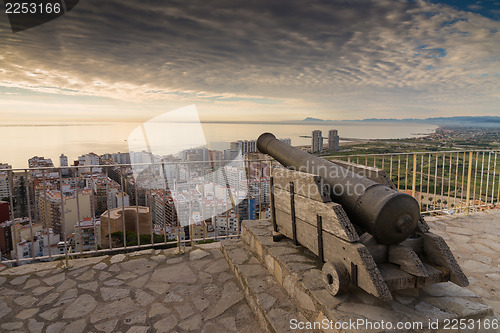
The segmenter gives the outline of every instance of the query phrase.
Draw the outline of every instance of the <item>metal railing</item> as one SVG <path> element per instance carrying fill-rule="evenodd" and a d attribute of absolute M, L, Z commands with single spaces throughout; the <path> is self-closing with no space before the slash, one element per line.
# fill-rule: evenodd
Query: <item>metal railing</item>
<path fill-rule="evenodd" d="M 269 210 L 269 180 L 272 163 L 269 159 L 249 159 L 244 161 L 243 168 L 235 170 L 237 181 L 231 193 L 240 199 L 240 192 L 246 194 L 246 198 L 237 202 L 232 197 L 230 204 L 228 196 L 223 196 L 221 205 L 232 208 L 213 216 L 211 223 L 191 223 L 184 229 L 178 225 L 175 206 L 172 202 L 172 192 L 177 191 L 167 186 L 182 187 L 188 193 L 189 215 L 193 213 L 192 204 L 204 198 L 192 198 L 193 190 L 202 185 L 190 174 L 218 170 L 233 161 L 218 161 L 166 162 L 145 164 L 154 171 L 165 171 L 167 166 L 174 167 L 174 178 L 165 183 L 165 188 L 143 188 L 131 169 L 139 164 L 120 164 L 62 167 L 50 167 L 0 170 L 6 173 L 9 184 L 10 221 L 2 223 L 2 227 L 10 227 L 12 238 L 12 249 L 10 258 L 3 253 L 1 262 L 5 264 L 56 259 L 76 255 L 94 255 L 118 251 L 144 249 L 154 247 L 179 247 L 191 242 L 206 242 L 239 237 L 242 220 L 263 217 Z M 147 233 L 140 232 L 141 211 L 143 204 L 147 208 L 150 228 Z M 159 200 L 163 209 L 163 221 L 152 215 L 156 213 L 154 200 Z M 72 233 L 65 229 L 72 224 L 76 230 Z M 120 219 L 113 219 L 113 212 L 119 212 Z M 125 212 L 135 210 L 135 219 Z M 85 227 L 85 239 L 93 239 L 90 243 L 83 244 Z M 85 224 L 85 218 L 90 218 L 90 226 Z M 170 220 L 165 216 L 169 208 Z M 239 173 L 245 174 L 240 182 Z M 226 179 L 222 187 L 228 187 Z M 160 191 L 155 199 L 153 193 Z M 68 175 L 63 175 L 63 170 L 67 170 Z M 28 257 L 21 252 L 30 252 Z M 105 229 L 107 234 L 99 235 Z M 117 199 L 113 202 L 113 193 Z"/>
<path fill-rule="evenodd" d="M 444 151 L 385 154 L 350 155 L 327 157 L 331 159 L 336 159 L 382 169 L 398 190 L 412 195 L 418 200 L 422 213 L 466 213 L 489 207 L 494 207 L 500 203 L 500 163 L 496 163 L 500 150 L 473 150 L 471 151 Z"/>
<path fill-rule="evenodd" d="M 11 227 L 12 241 L 12 257 L 2 257 L 2 263 L 19 263 L 37 260 L 50 260 L 77 255 L 91 255 L 156 247 L 180 247 L 187 243 L 212 241 L 240 237 L 241 220 L 263 218 L 270 215 L 270 177 L 272 168 L 279 167 L 278 163 L 269 159 L 246 159 L 241 169 L 236 169 L 236 174 L 224 175 L 224 183 L 226 188 L 228 177 L 236 177 L 236 186 L 232 190 L 232 197 L 224 196 L 221 205 L 231 208 L 214 215 L 210 221 L 202 220 L 199 225 L 190 223 L 185 234 L 183 228 L 177 228 L 176 209 L 168 197 L 180 188 L 186 189 L 189 196 L 194 195 L 192 190 L 200 186 L 191 175 L 223 168 L 228 161 L 207 161 L 150 163 L 152 174 L 159 171 L 165 173 L 168 166 L 175 179 L 164 188 L 143 187 L 133 174 L 131 164 L 115 164 L 92 166 L 34 168 L 0 170 L 7 173 L 9 188 L 10 226 L 3 222 L 3 227 Z M 471 151 L 449 151 L 331 156 L 325 158 L 342 160 L 384 170 L 397 189 L 412 195 L 419 201 L 422 214 L 442 214 L 465 213 L 498 205 L 500 198 L 500 165 L 497 161 L 499 150 L 475 150 Z M 147 233 L 141 233 L 141 210 L 143 206 L 147 208 L 150 228 Z M 188 211 L 190 218 L 194 211 L 192 204 L 198 200 L 190 196 Z M 125 212 L 135 209 L 135 219 Z M 112 214 L 119 211 L 120 218 L 113 220 Z M 83 237 L 91 241 L 83 246 Z M 241 192 L 247 197 L 239 201 Z M 73 225 L 76 231 L 65 230 Z M 85 221 L 90 217 L 90 228 Z M 240 179 L 239 173 L 246 176 Z"/>

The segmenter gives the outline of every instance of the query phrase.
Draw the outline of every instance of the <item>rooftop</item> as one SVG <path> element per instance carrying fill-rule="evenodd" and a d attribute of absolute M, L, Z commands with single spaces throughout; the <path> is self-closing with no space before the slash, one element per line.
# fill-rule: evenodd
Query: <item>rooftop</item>
<path fill-rule="evenodd" d="M 123 211 L 128 212 L 133 211 L 131 212 L 144 213 L 148 213 L 149 211 L 149 207 L 139 206 L 128 206 L 124 207 L 118 207 L 105 212 L 101 214 L 101 217 L 108 217 L 108 211 L 111 219 L 116 219 L 122 216 Z"/>

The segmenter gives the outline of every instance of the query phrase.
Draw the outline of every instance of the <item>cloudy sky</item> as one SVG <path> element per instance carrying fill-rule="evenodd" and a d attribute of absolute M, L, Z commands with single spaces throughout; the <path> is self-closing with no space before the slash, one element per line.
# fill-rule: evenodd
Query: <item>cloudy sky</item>
<path fill-rule="evenodd" d="M 5 13 L 0 13 L 0 114 L 4 122 L 103 120 L 145 120 L 161 113 L 191 104 L 196 105 L 202 119 L 214 121 L 299 120 L 309 116 L 326 119 L 398 118 L 467 115 L 500 115 L 500 0 L 482 1 L 332 0 L 328 1 L 280 0 L 235 1 L 231 0 L 179 0 L 173 1 L 83 0 L 69 13 L 44 25 L 13 34 Z"/>

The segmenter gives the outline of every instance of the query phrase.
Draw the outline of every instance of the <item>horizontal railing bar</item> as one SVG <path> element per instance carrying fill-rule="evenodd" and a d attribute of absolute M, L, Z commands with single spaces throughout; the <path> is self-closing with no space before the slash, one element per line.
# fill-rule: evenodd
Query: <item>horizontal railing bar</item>
<path fill-rule="evenodd" d="M 407 155 L 411 155 L 434 154 L 453 153 L 476 152 L 500 152 L 500 149 L 481 149 L 479 150 L 462 150 L 440 151 L 429 151 L 413 152 L 391 153 L 377 153 L 367 154 L 339 155 L 335 155 L 321 156 L 322 158 L 341 157 L 355 157 L 378 156 L 389 156 Z"/>
<path fill-rule="evenodd" d="M 146 166 L 158 166 L 186 164 L 186 165 L 195 164 L 213 164 L 219 166 L 223 163 L 234 163 L 239 161 L 246 162 L 266 162 L 272 159 L 254 159 L 232 160 L 218 160 L 196 161 L 176 161 L 154 162 L 145 163 L 109 164 L 86 165 L 72 166 L 62 166 L 40 167 L 14 168 L 0 168 L 0 172 L 5 171 L 29 171 L 38 170 L 42 171 L 44 170 L 48 171 L 52 170 L 63 169 L 102 168 L 123 167 Z"/>
<path fill-rule="evenodd" d="M 158 166 L 186 164 L 210 164 L 219 165 L 225 162 L 228 163 L 236 162 L 239 160 L 210 160 L 208 161 L 176 161 L 154 162 L 145 163 L 107 164 L 81 165 L 61 166 L 25 168 L 1 168 L 0 172 L 5 171 L 31 171 L 36 170 L 45 171 L 64 169 L 73 169 L 104 168 L 123 167 L 146 166 Z M 337 155 L 319 156 L 326 159 L 337 157 L 368 157 L 408 155 L 439 154 L 454 153 L 477 152 L 500 152 L 500 149 L 476 149 L 472 150 L 450 150 L 428 151 L 397 153 L 377 153 L 369 154 Z M 273 160 L 269 158 L 267 159 L 244 159 L 239 161 L 246 162 L 268 162 Z"/>
<path fill-rule="evenodd" d="M 237 160 L 210 160 L 206 161 L 175 161 L 153 162 L 146 163 L 108 164 L 69 166 L 36 167 L 20 168 L 1 168 L 0 171 L 15 171 L 52 170 L 67 169 L 98 168 L 126 167 L 141 166 L 157 166 L 191 164 L 210 164 L 219 165 L 225 162 L 228 163 L 239 161 Z M 436 151 L 402 152 L 404 153 L 382 153 L 337 155 L 319 156 L 326 159 L 337 157 L 355 157 L 386 156 L 411 155 L 434 154 L 454 153 L 475 152 L 500 152 L 500 149 L 478 149 L 474 150 L 458 150 Z M 242 159 L 243 162 L 267 162 L 272 161 L 271 157 L 266 159 Z"/>
<path fill-rule="evenodd" d="M 176 240 L 165 242 L 150 244 L 146 244 L 136 245 L 124 247 L 118 247 L 110 249 L 104 249 L 98 250 L 69 253 L 68 255 L 72 257 L 83 257 L 87 255 L 98 254 L 104 254 L 110 252 L 119 252 L 125 250 L 134 250 L 139 249 L 141 250 L 168 245 L 176 245 L 179 243 L 183 244 L 193 242 L 203 242 L 209 240 L 217 241 L 227 239 L 239 238 L 239 235 L 235 234 L 231 235 L 227 235 L 201 238 L 196 238 L 192 240 L 188 239 L 182 240 L 180 242 Z M 33 258 L 27 258 L 19 259 L 19 262 L 32 261 L 40 261 L 50 259 L 50 261 L 54 261 L 54 258 L 62 258 L 66 256 L 66 254 L 53 254 L 51 257 L 47 256 L 41 256 Z M 14 263 L 17 261 L 14 259 L 12 260 L 4 260 L 0 261 L 3 264 Z"/>

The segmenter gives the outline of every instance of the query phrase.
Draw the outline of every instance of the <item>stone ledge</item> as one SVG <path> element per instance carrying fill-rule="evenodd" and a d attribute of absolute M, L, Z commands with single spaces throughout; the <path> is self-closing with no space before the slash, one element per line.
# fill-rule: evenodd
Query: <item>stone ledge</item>
<path fill-rule="evenodd" d="M 321 272 L 322 263 L 308 250 L 300 246 L 294 246 L 291 240 L 285 239 L 277 243 L 272 241 L 272 227 L 270 222 L 265 219 L 255 221 L 244 221 L 242 225 L 242 239 L 273 276 L 279 284 L 283 286 L 291 299 L 310 322 L 316 322 L 326 319 L 336 322 L 361 319 L 374 321 L 409 322 L 422 322 L 423 329 L 418 332 L 432 332 L 428 325 L 430 319 L 478 319 L 495 318 L 491 307 L 484 304 L 481 298 L 470 290 L 458 286 L 450 282 L 437 284 L 421 289 L 410 289 L 393 292 L 394 302 L 384 302 L 358 288 L 351 287 L 348 293 L 339 297 L 332 296 L 326 289 L 322 279 Z M 359 330 L 344 330 L 344 332 L 359 332 Z M 373 332 L 383 332 L 383 330 L 373 330 Z"/>
<path fill-rule="evenodd" d="M 222 244 L 221 249 L 243 292 L 247 301 L 257 318 L 262 329 L 267 332 L 291 332 L 289 321 L 292 319 L 303 321 L 307 320 L 287 294 L 245 246 L 241 240 L 226 240 L 220 243 Z"/>

